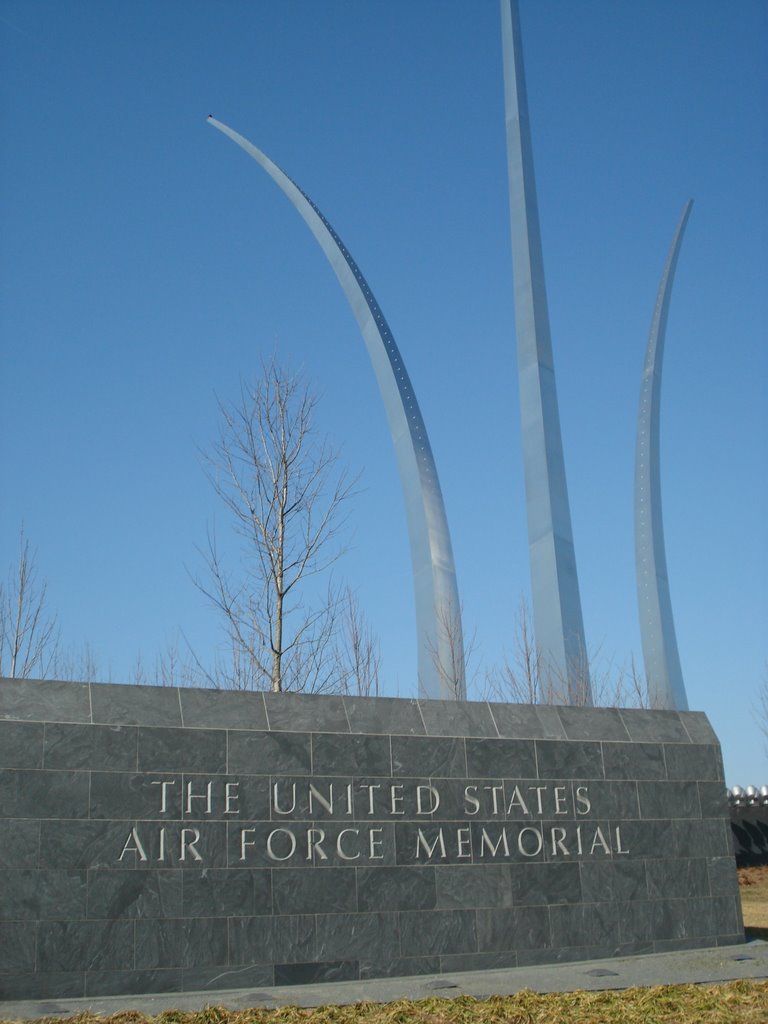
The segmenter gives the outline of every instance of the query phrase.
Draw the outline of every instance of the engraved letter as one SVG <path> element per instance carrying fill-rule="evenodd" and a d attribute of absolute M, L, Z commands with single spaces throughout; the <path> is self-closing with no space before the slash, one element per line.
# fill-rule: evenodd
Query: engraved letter
<path fill-rule="evenodd" d="M 605 854 L 610 855 L 611 851 L 609 846 L 605 839 L 601 829 L 597 827 L 590 851 L 590 855 L 593 855 L 597 847 L 600 846 Z"/>
<path fill-rule="evenodd" d="M 372 815 L 375 813 L 374 804 L 374 790 L 377 790 L 381 788 L 381 784 L 366 784 L 360 784 L 360 788 L 368 791 L 368 815 Z"/>
<path fill-rule="evenodd" d="M 167 788 L 175 785 L 176 784 L 175 780 L 169 781 L 161 781 L 157 780 L 150 783 L 153 785 L 159 785 L 161 788 L 161 800 L 160 813 L 167 813 Z"/>
<path fill-rule="evenodd" d="M 285 861 L 291 858 L 296 850 L 297 843 L 296 838 L 290 830 L 286 829 L 278 828 L 269 833 L 266 843 L 267 853 L 270 859 L 278 861 Z M 288 854 L 282 857 L 275 854 L 272 844 L 272 839 L 279 833 L 289 836 L 290 846 Z"/>
<path fill-rule="evenodd" d="M 578 814 L 584 815 L 589 813 L 591 809 L 591 803 L 588 796 L 588 787 L 584 785 L 582 786 L 577 786 L 575 790 L 576 812 Z M 581 805 L 584 809 L 580 810 L 578 805 Z"/>
<path fill-rule="evenodd" d="M 147 856 L 140 840 L 137 829 L 133 827 L 130 834 L 127 839 L 118 860 L 121 861 L 126 853 L 133 852 L 138 853 L 140 861 L 147 861 Z"/>
<path fill-rule="evenodd" d="M 162 826 L 159 833 L 159 852 L 158 861 L 163 862 L 165 861 L 165 855 L 166 849 L 165 844 L 166 828 Z"/>
<path fill-rule="evenodd" d="M 461 827 L 457 829 L 457 845 L 458 849 L 457 856 L 460 858 L 471 858 L 471 833 L 469 827 Z"/>
<path fill-rule="evenodd" d="M 507 808 L 507 816 L 510 817 L 514 806 L 518 805 L 525 816 L 530 816 L 530 812 L 524 800 L 520 791 L 519 786 L 515 786 Z"/>
<path fill-rule="evenodd" d="M 327 856 L 322 849 L 321 845 L 325 838 L 325 833 L 323 829 L 317 829 L 311 828 L 307 830 L 307 861 L 312 860 L 313 856 L 313 852 L 316 852 L 321 860 L 327 860 Z"/>
<path fill-rule="evenodd" d="M 419 851 L 422 846 L 429 859 L 434 855 L 435 850 L 439 844 L 441 860 L 446 858 L 446 852 L 442 826 L 438 832 L 437 837 L 431 847 L 429 845 L 421 829 L 419 827 L 418 832 L 416 848 L 416 859 L 419 860 Z"/>
<path fill-rule="evenodd" d="M 551 830 L 551 841 L 552 857 L 556 856 L 559 850 L 564 856 L 571 856 L 564 843 L 566 836 L 566 829 L 561 827 L 553 827 Z"/>
<path fill-rule="evenodd" d="M 192 815 L 192 800 L 206 800 L 206 809 L 204 813 L 209 816 L 212 812 L 212 780 L 207 783 L 205 794 L 194 794 L 192 791 L 193 781 L 188 781 L 186 789 L 186 815 Z"/>
<path fill-rule="evenodd" d="M 233 808 L 231 805 L 239 800 L 239 795 L 236 791 L 239 786 L 239 782 L 227 782 L 225 785 L 225 814 L 239 814 L 239 808 Z"/>
<path fill-rule="evenodd" d="M 485 828 L 482 829 L 480 855 L 482 858 L 486 846 L 492 857 L 496 858 L 500 846 L 503 846 L 504 857 L 510 857 L 506 828 L 502 827 L 498 840 L 494 846 Z"/>
<path fill-rule="evenodd" d="M 539 829 L 532 827 L 525 827 L 518 833 L 518 850 L 523 856 L 530 857 L 534 857 L 541 853 L 543 846 L 543 834 Z M 526 833 L 532 833 L 536 838 L 536 847 L 533 851 L 529 852 L 524 849 L 523 838 Z"/>
<path fill-rule="evenodd" d="M 383 859 L 383 853 L 375 853 L 374 851 L 382 848 L 383 840 L 374 837 L 382 835 L 383 829 L 381 828 L 372 828 L 369 833 L 369 859 Z"/>
<path fill-rule="evenodd" d="M 340 858 L 347 861 L 357 859 L 361 856 L 360 851 L 353 855 L 349 855 L 344 852 L 342 848 L 342 837 L 347 834 L 353 834 L 359 837 L 359 829 L 348 828 L 341 830 L 337 838 L 336 849 Z"/>
<path fill-rule="evenodd" d="M 333 814 L 333 782 L 328 785 L 328 799 L 325 798 L 314 785 L 310 783 L 309 788 L 309 811 L 312 815 L 314 811 L 313 797 L 326 810 L 328 814 Z"/>
<path fill-rule="evenodd" d="M 478 814 L 480 807 L 480 802 L 476 795 L 478 787 L 474 785 L 466 786 L 464 793 L 465 807 L 465 814 L 470 815 Z"/>
<path fill-rule="evenodd" d="M 180 845 L 180 861 L 186 861 L 187 850 L 197 862 L 203 860 L 196 848 L 196 844 L 200 841 L 200 831 L 196 828 L 185 828 L 181 830 Z M 193 836 L 189 840 L 186 836 Z"/>
<path fill-rule="evenodd" d="M 290 814 L 296 809 L 296 784 L 292 783 L 292 802 L 290 808 L 286 809 L 279 808 L 279 782 L 275 781 L 272 788 L 273 798 L 273 810 L 279 814 Z"/>
<path fill-rule="evenodd" d="M 528 791 L 534 791 L 537 795 L 537 812 L 539 816 L 543 816 L 542 796 L 542 792 L 546 792 L 549 787 L 545 785 L 546 786 L 528 787 Z"/>
<path fill-rule="evenodd" d="M 615 829 L 616 853 L 624 855 L 629 853 L 628 849 L 623 849 L 621 843 L 621 837 L 620 826 L 616 826 Z"/>
<path fill-rule="evenodd" d="M 417 814 L 432 814 L 438 809 L 440 801 L 439 791 L 433 785 L 419 785 L 417 788 Z M 431 805 L 425 809 L 423 808 L 422 797 L 423 794 L 428 794 L 432 798 Z"/>
<path fill-rule="evenodd" d="M 255 846 L 255 842 L 252 840 L 246 840 L 246 834 L 254 835 L 256 833 L 256 829 L 252 828 L 243 828 L 241 831 L 241 837 L 240 848 L 241 846 L 240 861 L 246 861 L 246 847 L 251 847 Z"/>
<path fill-rule="evenodd" d="M 402 804 L 403 799 L 402 791 L 404 787 L 403 785 L 390 785 L 390 799 L 391 801 L 390 814 L 403 814 L 406 812 L 401 809 L 397 809 L 397 805 Z M 399 790 L 399 794 L 396 794 L 395 790 Z"/>
<path fill-rule="evenodd" d="M 567 814 L 567 807 L 565 806 L 566 800 L 565 793 L 566 795 L 566 786 L 554 786 L 555 812 L 556 815 Z"/>
<path fill-rule="evenodd" d="M 493 807 L 493 815 L 496 816 L 499 814 L 498 799 L 498 793 L 503 792 L 503 786 L 483 786 L 484 790 L 490 791 L 492 793 Z"/>

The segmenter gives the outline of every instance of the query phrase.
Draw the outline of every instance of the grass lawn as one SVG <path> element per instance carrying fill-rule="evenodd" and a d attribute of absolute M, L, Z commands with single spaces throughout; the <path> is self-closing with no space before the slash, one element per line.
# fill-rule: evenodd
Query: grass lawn
<path fill-rule="evenodd" d="M 287 1007 L 276 1010 L 256 1009 L 234 1013 L 213 1005 L 199 1012 L 168 1011 L 151 1018 L 136 1012 L 125 1012 L 106 1017 L 89 1014 L 42 1018 L 48 1024 L 182 1024 L 768 1024 L 768 981 L 738 981 L 725 984 L 665 986 L 618 991 L 539 994 L 525 990 L 513 996 L 479 1000 L 466 996 L 451 999 L 431 998 L 414 1002 L 403 1000 L 386 1004 L 366 1003 L 310 1009 Z M 768 939 L 768 867 L 740 869 L 739 878 L 745 926 L 749 938 Z"/>

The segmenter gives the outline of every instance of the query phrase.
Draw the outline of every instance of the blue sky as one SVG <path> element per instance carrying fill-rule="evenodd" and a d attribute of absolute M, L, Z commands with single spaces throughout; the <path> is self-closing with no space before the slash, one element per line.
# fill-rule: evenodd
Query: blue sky
<path fill-rule="evenodd" d="M 23 520 L 67 644 L 92 643 L 105 676 L 129 678 L 139 651 L 147 663 L 182 629 L 205 659 L 219 640 L 217 619 L 190 582 L 210 523 L 226 528 L 198 456 L 217 432 L 216 395 L 226 402 L 271 351 L 305 372 L 322 396 L 321 423 L 363 480 L 354 506 L 352 547 L 339 567 L 380 636 L 386 692 L 415 693 L 415 643 L 408 540 L 393 452 L 371 367 L 338 284 L 304 224 L 262 170 L 204 122 L 210 112 L 261 147 L 309 192 L 347 244 L 381 303 L 408 366 L 432 440 L 449 517 L 468 633 L 477 630 L 477 669 L 498 663 L 512 647 L 514 612 L 529 583 L 514 343 L 499 19 L 497 0 L 260 0 L 216 3 L 182 0 L 0 0 L 1 218 L 0 567 L 11 563 Z M 764 745 L 752 711 L 768 655 L 768 359 L 766 352 L 768 8 L 764 2 L 522 0 L 521 12 L 543 242 L 572 518 L 588 642 L 607 665 L 641 658 L 635 596 L 632 509 L 634 431 L 647 332 L 663 263 L 684 201 L 695 199 L 671 300 L 662 397 L 662 479 L 668 566 L 682 664 L 691 706 L 707 712 L 722 739 L 728 784 L 768 782 Z"/>

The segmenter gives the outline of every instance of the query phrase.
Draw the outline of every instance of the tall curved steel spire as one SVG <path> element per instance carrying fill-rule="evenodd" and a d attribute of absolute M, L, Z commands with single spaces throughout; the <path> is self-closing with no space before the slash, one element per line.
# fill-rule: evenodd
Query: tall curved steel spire
<path fill-rule="evenodd" d="M 591 704 L 592 699 L 566 480 L 549 323 L 518 10 L 516 0 L 501 0 L 507 146 L 518 368 L 535 639 L 548 679 L 544 682 L 550 692 L 565 689 L 570 703 Z"/>
<path fill-rule="evenodd" d="M 426 428 L 404 363 L 385 318 L 362 273 L 331 225 L 304 191 L 256 146 L 212 116 L 207 121 L 235 142 L 262 167 L 285 194 L 308 225 L 329 260 L 360 327 L 377 378 L 395 449 L 407 514 L 414 579 L 417 632 L 419 693 L 427 698 L 466 699 L 461 610 L 449 530 L 437 472 Z"/>
<path fill-rule="evenodd" d="M 660 406 L 664 344 L 672 286 L 683 236 L 692 206 L 690 199 L 684 208 L 676 229 L 663 272 L 652 320 L 643 373 L 639 408 L 635 466 L 635 533 L 636 575 L 641 636 L 650 707 L 687 710 L 688 704 L 681 670 L 670 597 L 663 530 L 660 472 Z"/>

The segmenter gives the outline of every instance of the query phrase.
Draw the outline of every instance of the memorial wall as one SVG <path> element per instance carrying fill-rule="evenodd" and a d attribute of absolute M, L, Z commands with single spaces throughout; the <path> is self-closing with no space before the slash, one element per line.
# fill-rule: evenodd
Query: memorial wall
<path fill-rule="evenodd" d="M 12 999 L 236 988 L 482 969 L 742 942 L 743 935 L 725 785 L 718 741 L 702 713 L 268 694 L 113 685 L 0 680 L 0 998 Z"/>

